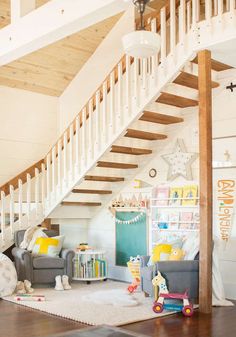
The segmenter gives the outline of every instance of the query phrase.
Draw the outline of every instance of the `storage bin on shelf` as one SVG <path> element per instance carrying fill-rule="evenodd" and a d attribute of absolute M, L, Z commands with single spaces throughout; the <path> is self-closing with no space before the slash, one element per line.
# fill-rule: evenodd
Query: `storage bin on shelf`
<path fill-rule="evenodd" d="M 76 251 L 75 253 L 75 257 L 73 263 L 74 269 L 73 276 L 73 280 L 81 281 L 85 281 L 88 283 L 92 282 L 90 281 L 102 280 L 106 280 L 107 278 L 107 263 L 105 259 L 105 251 L 103 250 L 87 250 L 85 251 Z"/>

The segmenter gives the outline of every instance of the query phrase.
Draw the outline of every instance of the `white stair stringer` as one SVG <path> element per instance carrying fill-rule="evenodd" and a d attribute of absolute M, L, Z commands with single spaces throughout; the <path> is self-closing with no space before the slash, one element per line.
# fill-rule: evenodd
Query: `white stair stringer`
<path fill-rule="evenodd" d="M 186 8 L 185 0 L 181 0 L 179 8 L 175 9 L 175 1 L 170 1 L 170 25 L 175 27 L 171 30 L 167 38 L 167 23 L 165 6 L 160 13 L 160 22 L 161 46 L 160 55 L 148 59 L 132 61 L 130 57 L 123 58 L 105 81 L 102 88 L 97 91 L 88 104 L 65 132 L 48 154 L 40 172 L 36 168 L 34 181 L 28 174 L 26 183 L 28 208 L 25 215 L 21 214 L 19 222 L 14 222 L 14 190 L 10 187 L 11 193 L 7 197 L 1 191 L 1 213 L 0 252 L 10 246 L 14 232 L 19 228 L 25 228 L 39 223 L 45 218 L 62 202 L 75 186 L 80 184 L 87 173 L 93 168 L 106 152 L 126 131 L 129 126 L 140 116 L 147 105 L 157 99 L 168 83 L 172 82 L 186 63 L 194 58 L 199 50 L 213 47 L 225 41 L 236 40 L 236 11 L 230 2 L 229 7 L 225 13 L 218 11 L 213 17 L 211 12 L 212 4 L 211 0 L 206 1 L 205 8 L 205 20 L 198 22 L 197 17 L 197 0 L 191 0 Z M 31 207 L 31 182 L 34 187 L 36 208 Z M 19 196 L 19 205 L 22 205 L 22 184 L 19 180 L 19 187 L 17 192 Z M 10 215 L 10 226 L 6 225 L 5 213 L 9 210 Z M 152 19 L 151 24 L 152 30 L 156 32 L 156 20 Z M 176 45 L 176 30 L 179 30 L 179 41 Z M 170 41 L 170 53 L 166 56 L 167 45 Z M 179 13 L 177 21 L 174 14 Z M 122 70 L 125 62 L 125 71 Z"/>

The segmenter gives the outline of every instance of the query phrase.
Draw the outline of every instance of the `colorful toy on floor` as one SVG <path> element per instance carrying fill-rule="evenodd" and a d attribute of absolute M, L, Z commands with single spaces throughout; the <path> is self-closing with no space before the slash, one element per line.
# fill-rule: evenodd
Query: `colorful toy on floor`
<path fill-rule="evenodd" d="M 40 302 L 45 301 L 45 297 L 44 295 L 40 295 L 24 294 L 19 294 L 14 297 L 14 299 L 17 301 L 36 301 Z"/>
<path fill-rule="evenodd" d="M 140 284 L 140 266 L 141 262 L 139 254 L 137 257 L 130 257 L 130 261 L 126 263 L 131 274 L 133 279 L 132 284 L 128 286 L 127 290 L 131 293 L 132 293 L 137 289 Z"/>
<path fill-rule="evenodd" d="M 191 317 L 193 314 L 193 307 L 189 300 L 187 291 L 184 291 L 186 292 L 182 294 L 176 293 L 169 293 L 166 283 L 166 281 L 159 271 L 158 272 L 157 276 L 153 278 L 152 283 L 154 287 L 154 296 L 155 300 L 153 304 L 153 311 L 156 313 L 161 313 L 164 309 L 169 310 L 178 311 L 182 311 L 183 315 L 187 317 Z M 178 300 L 182 300 L 183 304 L 168 303 L 164 303 L 165 299 Z M 159 296 L 158 293 L 158 287 L 159 289 Z"/>

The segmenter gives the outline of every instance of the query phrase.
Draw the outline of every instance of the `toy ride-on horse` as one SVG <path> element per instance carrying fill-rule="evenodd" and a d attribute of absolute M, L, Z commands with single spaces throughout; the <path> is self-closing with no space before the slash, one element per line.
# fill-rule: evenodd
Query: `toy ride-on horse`
<path fill-rule="evenodd" d="M 176 293 L 169 293 L 168 289 L 166 285 L 166 281 L 164 277 L 162 276 L 160 272 L 158 272 L 157 276 L 153 278 L 152 283 L 154 287 L 154 294 L 155 300 L 153 304 L 153 311 L 156 313 L 160 313 L 165 309 L 167 310 L 182 311 L 183 315 L 187 317 L 191 317 L 193 314 L 193 307 L 189 300 L 187 291 L 184 291 L 186 292 L 182 294 Z M 168 303 L 164 303 L 165 299 L 178 300 L 182 300 L 183 304 Z M 157 287 L 159 288 L 159 296 L 156 294 L 158 294 Z"/>

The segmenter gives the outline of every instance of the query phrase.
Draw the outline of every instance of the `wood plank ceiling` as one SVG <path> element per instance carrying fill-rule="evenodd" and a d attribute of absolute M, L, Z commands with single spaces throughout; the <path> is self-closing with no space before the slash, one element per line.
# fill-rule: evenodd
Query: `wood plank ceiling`
<path fill-rule="evenodd" d="M 27 90 L 52 96 L 60 96 L 64 90 L 90 57 L 118 20 L 122 14 L 120 14 L 107 19 L 80 32 L 67 37 L 55 43 L 23 57 L 0 68 L 0 85 Z M 10 23 L 10 0 L 0 0 L 0 29 Z M 37 7 L 45 4 L 49 0 L 37 0 Z"/>

